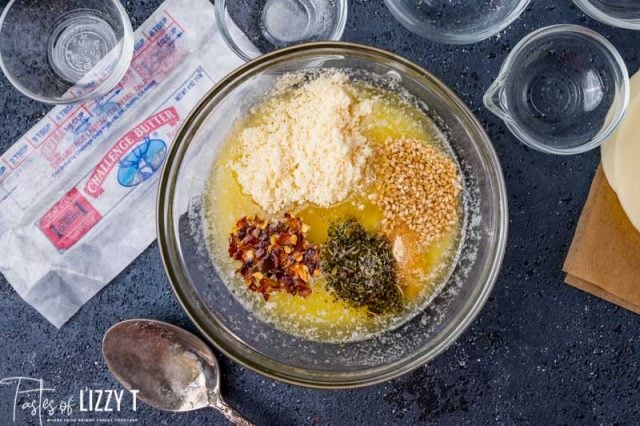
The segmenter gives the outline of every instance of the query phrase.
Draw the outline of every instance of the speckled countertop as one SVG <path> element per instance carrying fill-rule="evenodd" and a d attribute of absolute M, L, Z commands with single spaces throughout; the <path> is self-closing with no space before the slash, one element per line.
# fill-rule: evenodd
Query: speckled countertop
<path fill-rule="evenodd" d="M 421 422 L 444 424 L 479 423 L 574 423 L 587 424 L 634 423 L 640 421 L 640 317 L 563 284 L 561 268 L 599 159 L 599 152 L 566 158 L 543 155 L 521 145 L 481 104 L 482 92 L 488 87 L 511 48 L 527 33 L 553 23 L 578 23 L 602 32 L 620 51 L 632 73 L 640 67 L 640 33 L 612 28 L 589 19 L 568 0 L 534 1 L 521 18 L 498 36 L 474 45 L 461 47 L 434 44 L 409 33 L 395 21 L 380 0 L 351 0 L 349 23 L 343 39 L 383 47 L 425 66 L 452 87 L 473 109 L 489 133 L 503 165 L 508 186 L 510 209 L 510 237 L 504 265 L 492 296 L 473 326 L 444 354 L 419 370 L 386 384 L 358 390 L 334 392 L 309 390 L 270 381 L 221 357 L 224 392 L 231 403 L 259 424 L 410 424 Z M 0 377 L 21 376 L 40 378 L 60 396 L 78 394 L 79 389 L 119 389 L 102 362 L 100 343 L 106 328 L 120 320 L 137 317 L 162 319 L 195 331 L 175 300 L 164 274 L 158 250 L 155 243 L 59 331 L 23 302 L 4 279 L 0 279 Z M 21 96 L 0 76 L 0 151 L 4 151 L 43 115 L 49 108 Z M 135 418 L 142 424 L 226 424 L 222 417 L 213 410 L 181 415 L 164 414 L 141 405 L 135 413 L 126 408 L 119 415 L 83 416 L 87 418 Z M 136 27 L 162 2 L 158 0 L 129 0 L 124 2 Z M 11 423 L 15 388 L 0 385 L 0 424 Z M 18 424 L 26 418 L 18 412 Z"/>

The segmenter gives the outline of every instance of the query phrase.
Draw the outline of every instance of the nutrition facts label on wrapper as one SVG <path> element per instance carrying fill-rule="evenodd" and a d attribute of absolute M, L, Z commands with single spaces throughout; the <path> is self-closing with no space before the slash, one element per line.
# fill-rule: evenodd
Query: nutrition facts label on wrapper
<path fill-rule="evenodd" d="M 178 128 L 190 111 L 215 82 L 242 62 L 225 45 L 213 19 L 213 6 L 208 0 L 168 0 L 135 33 L 135 52 L 130 68 L 118 86 L 101 98 L 83 103 L 56 107 L 7 151 L 0 159 L 0 270 L 23 298 L 57 326 L 61 326 L 90 298 L 110 281 L 155 239 L 155 198 L 157 181 L 168 151 Z"/>

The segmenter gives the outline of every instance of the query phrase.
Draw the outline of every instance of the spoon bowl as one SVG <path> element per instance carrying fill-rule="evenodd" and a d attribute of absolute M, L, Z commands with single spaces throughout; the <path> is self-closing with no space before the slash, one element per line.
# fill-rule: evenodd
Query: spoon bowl
<path fill-rule="evenodd" d="M 216 358 L 207 345 L 194 335 L 173 325 L 154 320 L 129 320 L 116 324 L 107 331 L 103 340 L 103 355 L 107 366 L 114 376 L 126 389 L 138 391 L 137 398 L 157 409 L 172 412 L 185 412 L 210 407 L 217 409 L 235 424 L 250 425 L 248 421 L 223 400 L 220 393 L 220 369 Z"/>

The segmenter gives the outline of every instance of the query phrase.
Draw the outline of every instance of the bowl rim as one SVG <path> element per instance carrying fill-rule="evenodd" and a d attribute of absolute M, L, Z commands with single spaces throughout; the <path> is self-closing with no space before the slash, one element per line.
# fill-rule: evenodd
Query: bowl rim
<path fill-rule="evenodd" d="M 463 45 L 476 43 L 492 37 L 508 27 L 517 20 L 528 6 L 531 0 L 520 0 L 511 13 L 502 20 L 489 27 L 472 32 L 468 32 L 461 34 L 443 31 L 433 31 L 429 30 L 416 19 L 411 19 L 401 12 L 399 7 L 397 6 L 398 0 L 384 0 L 385 5 L 400 24 L 408 30 L 420 36 L 436 42 L 455 45 Z"/>
<path fill-rule="evenodd" d="M 508 206 L 506 185 L 498 157 L 486 132 L 472 112 L 447 86 L 425 69 L 401 57 L 381 49 L 359 44 L 343 42 L 313 42 L 282 49 L 260 57 L 236 69 L 221 80 L 211 89 L 191 112 L 180 128 L 169 151 L 160 178 L 157 202 L 157 218 L 158 242 L 163 264 L 171 286 L 181 307 L 207 341 L 235 362 L 263 376 L 290 384 L 311 388 L 326 389 L 350 389 L 382 383 L 398 377 L 416 369 L 440 354 L 459 338 L 475 319 L 486 302 L 496 282 L 505 254 L 508 231 Z M 460 111 L 480 137 L 480 142 L 477 146 L 485 166 L 491 169 L 488 174 L 493 181 L 492 191 L 496 204 L 493 227 L 490 233 L 493 260 L 484 264 L 481 281 L 485 283 L 475 288 L 471 296 L 452 322 L 440 333 L 437 345 L 427 352 L 422 350 L 393 363 L 348 373 L 332 372 L 295 368 L 261 354 L 236 339 L 233 333 L 222 324 L 217 324 L 218 330 L 208 330 L 198 314 L 199 302 L 193 305 L 188 302 L 186 293 L 196 293 L 187 283 L 180 259 L 179 240 L 175 237 L 173 212 L 174 186 L 178 177 L 180 167 L 193 136 L 206 117 L 203 113 L 216 97 L 224 97 L 225 93 L 236 86 L 244 75 L 254 75 L 267 68 L 271 63 L 314 51 L 340 54 L 351 53 L 367 54 L 391 61 L 400 69 L 428 81 L 446 96 L 451 105 Z M 261 363 L 247 358 L 247 353 L 260 359 Z M 226 341 L 232 341 L 237 347 L 229 347 Z"/>
<path fill-rule="evenodd" d="M 576 6 L 591 18 L 608 25 L 620 28 L 634 30 L 640 30 L 640 19 L 632 19 L 616 18 L 594 6 L 591 0 L 573 0 Z"/>
<path fill-rule="evenodd" d="M 244 61 L 248 62 L 255 58 L 245 50 L 241 48 L 239 44 L 234 39 L 229 30 L 227 19 L 232 19 L 228 15 L 226 7 L 229 2 L 228 0 L 217 0 L 215 3 L 215 17 L 217 24 L 223 39 L 229 48 Z M 348 15 L 348 0 L 336 0 L 335 4 L 338 10 L 338 15 L 334 27 L 326 40 L 337 41 L 341 39 L 345 31 Z M 302 44 L 310 44 L 308 43 L 299 43 Z"/>
<path fill-rule="evenodd" d="M 0 51 L 0 67 L 7 79 L 13 86 L 17 90 L 24 95 L 39 102 L 52 105 L 63 105 L 83 102 L 88 100 L 95 99 L 109 92 L 123 79 L 131 64 L 134 53 L 134 33 L 131 21 L 127 12 L 120 0 L 110 0 L 116 8 L 119 17 L 122 22 L 124 33 L 122 39 L 118 42 L 122 42 L 122 50 L 116 66 L 112 73 L 92 91 L 84 95 L 67 99 L 60 97 L 49 97 L 41 95 L 29 89 L 16 77 L 9 70 Z M 18 0 L 10 0 L 0 15 L 0 33 L 10 10 Z"/>

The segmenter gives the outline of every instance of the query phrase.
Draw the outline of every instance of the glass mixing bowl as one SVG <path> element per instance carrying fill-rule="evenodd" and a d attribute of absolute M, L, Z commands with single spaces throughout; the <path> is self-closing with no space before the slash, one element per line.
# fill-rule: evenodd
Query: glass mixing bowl
<path fill-rule="evenodd" d="M 478 42 L 488 38 L 498 33 L 507 27 L 521 15 L 531 0 L 431 0 L 427 1 L 405 0 L 384 0 L 386 5 L 397 20 L 409 30 L 419 35 L 434 41 L 449 44 L 469 44 Z"/>
<path fill-rule="evenodd" d="M 478 314 L 489 295 L 501 266 L 507 235 L 507 203 L 504 179 L 496 154 L 484 130 L 468 108 L 442 83 L 424 69 L 393 54 L 370 47 L 338 42 L 320 42 L 286 48 L 261 57 L 232 72 L 212 89 L 192 112 L 178 133 L 170 151 L 161 179 L 158 203 L 158 223 L 159 243 L 166 270 L 176 295 L 184 309 L 205 337 L 224 354 L 245 366 L 268 377 L 299 385 L 322 388 L 343 388 L 363 386 L 389 380 L 422 365 L 442 352 L 460 336 Z M 207 227 L 203 220 L 203 207 L 208 178 L 219 150 L 235 122 L 262 98 L 280 76 L 288 72 L 344 67 L 356 71 L 365 71 L 402 88 L 412 94 L 448 140 L 461 168 L 465 189 L 466 220 L 460 257 L 443 291 L 422 311 L 402 326 L 363 341 L 336 344 L 304 340 L 283 332 L 256 318 L 236 300 L 218 274 L 207 247 Z"/>

